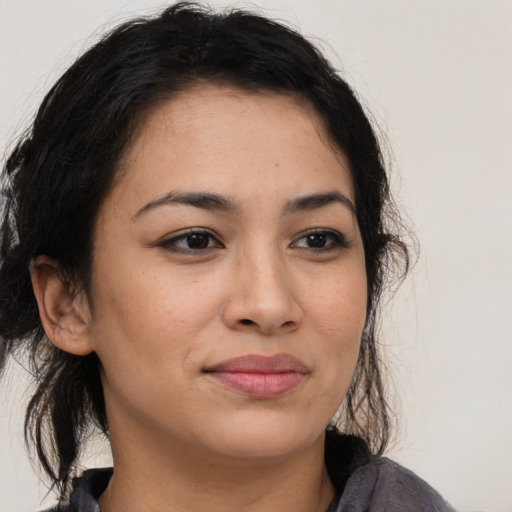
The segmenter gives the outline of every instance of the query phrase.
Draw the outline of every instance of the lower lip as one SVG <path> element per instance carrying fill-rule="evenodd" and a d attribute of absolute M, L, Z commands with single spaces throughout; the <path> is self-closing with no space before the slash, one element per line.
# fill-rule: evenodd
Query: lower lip
<path fill-rule="evenodd" d="M 297 372 L 275 373 L 256 373 L 234 372 L 211 372 L 208 375 L 215 380 L 223 384 L 248 396 L 255 398 L 273 398 L 278 397 L 290 392 L 300 384 L 305 378 L 305 374 Z"/>

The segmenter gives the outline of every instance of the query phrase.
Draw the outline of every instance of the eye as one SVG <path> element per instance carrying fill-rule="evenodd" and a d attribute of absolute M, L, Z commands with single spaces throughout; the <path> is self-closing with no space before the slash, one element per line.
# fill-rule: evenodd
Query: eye
<path fill-rule="evenodd" d="M 210 249 L 223 247 L 218 238 L 208 231 L 191 229 L 176 236 L 161 241 L 158 245 L 163 248 L 177 252 L 189 253 L 205 251 Z"/>
<path fill-rule="evenodd" d="M 339 231 L 325 230 L 313 230 L 303 234 L 293 242 L 292 247 L 318 252 L 334 250 L 341 247 L 348 248 L 348 244 L 344 236 Z"/>

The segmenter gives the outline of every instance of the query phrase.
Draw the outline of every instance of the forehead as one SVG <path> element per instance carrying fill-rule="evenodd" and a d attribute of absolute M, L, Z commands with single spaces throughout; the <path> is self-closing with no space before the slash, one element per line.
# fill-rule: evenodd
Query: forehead
<path fill-rule="evenodd" d="M 345 194 L 352 196 L 352 182 L 347 159 L 331 141 L 324 120 L 310 104 L 300 96 L 267 91 L 252 92 L 231 87 L 208 84 L 199 84 L 154 107 L 140 122 L 137 131 L 122 160 L 120 190 L 130 186 L 140 195 L 157 180 L 164 186 L 183 188 L 217 189 L 244 183 L 244 190 L 261 188 L 270 178 L 275 187 L 285 187 L 298 195 L 308 192 L 314 182 L 318 188 L 332 188 L 333 179 L 342 180 Z"/>

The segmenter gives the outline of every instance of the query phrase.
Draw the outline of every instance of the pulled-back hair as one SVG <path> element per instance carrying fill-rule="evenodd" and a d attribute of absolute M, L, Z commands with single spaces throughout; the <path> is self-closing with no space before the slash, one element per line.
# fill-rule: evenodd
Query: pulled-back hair
<path fill-rule="evenodd" d="M 325 121 L 331 142 L 347 156 L 354 182 L 357 218 L 364 246 L 368 289 L 367 316 L 356 371 L 343 403 L 337 428 L 365 438 L 374 454 L 383 452 L 390 434 L 390 424 L 377 350 L 376 324 L 379 301 L 387 277 L 407 268 L 407 249 L 395 232 L 397 217 L 390 200 L 387 176 L 375 132 L 352 90 L 310 43 L 295 31 L 259 15 L 237 10 L 218 14 L 194 4 L 178 3 L 155 17 L 138 18 L 119 26 L 79 58 L 63 75 L 44 98 L 32 126 L 7 159 L 2 176 L 4 185 L 2 210 L 0 278 L 0 373 L 11 353 L 28 354 L 37 387 L 27 407 L 25 429 L 27 442 L 34 444 L 42 467 L 64 496 L 86 434 L 95 425 L 108 437 L 108 426 L 101 380 L 101 364 L 95 353 L 84 356 L 73 355 L 56 348 L 45 336 L 30 280 L 29 263 L 39 254 L 57 260 L 63 281 L 72 289 L 88 289 L 93 257 L 93 234 L 99 206 L 114 185 L 120 161 L 143 115 L 159 103 L 200 82 L 231 85 L 246 91 L 271 91 L 298 95 L 311 104 Z"/>

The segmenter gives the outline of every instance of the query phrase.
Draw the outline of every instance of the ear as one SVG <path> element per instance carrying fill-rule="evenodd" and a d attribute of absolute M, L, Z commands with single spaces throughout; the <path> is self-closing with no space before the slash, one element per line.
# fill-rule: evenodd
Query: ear
<path fill-rule="evenodd" d="M 46 335 L 53 344 L 64 351 L 77 355 L 87 355 L 93 351 L 89 333 L 90 322 L 91 318 L 87 298 L 84 291 L 73 292 L 62 280 L 59 271 L 59 266 L 57 262 L 45 256 L 39 256 L 32 260 L 29 268 L 33 289 L 38 305 L 39 313 Z"/>

